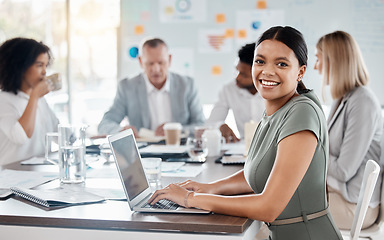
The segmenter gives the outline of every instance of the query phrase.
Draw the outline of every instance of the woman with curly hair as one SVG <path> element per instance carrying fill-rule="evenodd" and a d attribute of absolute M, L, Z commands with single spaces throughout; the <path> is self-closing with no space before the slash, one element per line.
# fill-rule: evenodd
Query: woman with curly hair
<path fill-rule="evenodd" d="M 43 96 L 50 92 L 53 88 L 52 84 L 46 80 L 46 68 L 51 62 L 52 58 L 50 50 L 47 46 L 42 43 L 32 39 L 22 38 L 15 38 L 5 41 L 0 47 L 0 90 L 0 130 L 0 166 L 8 163 L 43 155 L 45 147 L 45 136 L 47 132 L 57 131 L 57 127 L 59 122 L 55 115 L 49 107 Z"/>

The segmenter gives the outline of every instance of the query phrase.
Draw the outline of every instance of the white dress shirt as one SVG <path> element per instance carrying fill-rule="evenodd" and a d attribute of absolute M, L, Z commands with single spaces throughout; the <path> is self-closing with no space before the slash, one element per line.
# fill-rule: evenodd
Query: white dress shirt
<path fill-rule="evenodd" d="M 158 126 L 164 123 L 172 121 L 172 116 L 170 98 L 170 83 L 168 80 L 168 76 L 164 86 L 160 90 L 154 87 L 145 74 L 144 73 L 144 77 L 146 85 L 147 93 L 149 108 L 151 119 L 151 130 L 156 130 Z"/>
<path fill-rule="evenodd" d="M 28 138 L 24 130 L 18 121 L 24 112 L 29 100 L 29 96 L 23 92 L 20 91 L 16 94 L 9 92 L 0 91 L 0 166 L 9 163 L 30 158 L 36 156 L 44 156 L 45 148 L 45 137 L 47 132 L 57 132 L 58 124 L 59 122 L 55 115 L 49 107 L 44 97 L 39 99 L 37 109 L 35 127 L 31 138 Z"/>
<path fill-rule="evenodd" d="M 231 81 L 222 87 L 219 93 L 219 97 L 212 110 L 209 118 L 206 123 L 207 126 L 215 126 L 219 127 L 223 124 L 227 116 L 229 110 L 232 109 L 238 130 L 242 139 L 244 136 L 244 124 L 249 121 L 252 120 L 256 122 L 259 122 L 263 116 L 265 109 L 264 101 L 260 94 L 256 93 L 255 95 L 251 94 L 248 90 L 240 88 L 237 86 L 235 81 Z"/>

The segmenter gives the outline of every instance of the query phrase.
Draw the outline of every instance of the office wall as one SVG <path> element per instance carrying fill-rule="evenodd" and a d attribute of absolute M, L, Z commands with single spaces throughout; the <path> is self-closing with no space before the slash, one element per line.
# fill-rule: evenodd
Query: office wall
<path fill-rule="evenodd" d="M 371 76 L 370 86 L 376 94 L 383 106 L 384 104 L 384 68 L 381 64 L 384 58 L 384 0 L 270 0 L 266 1 L 248 0 L 154 0 L 121 0 L 121 20 L 119 60 L 119 68 L 118 73 L 119 79 L 136 74 L 141 71 L 134 51 L 143 37 L 154 36 L 162 38 L 167 42 L 173 55 L 171 69 L 182 74 L 191 75 L 197 83 L 201 99 L 204 104 L 214 103 L 220 88 L 223 84 L 234 79 L 236 57 L 238 49 L 247 42 L 255 41 L 260 32 L 272 25 L 290 25 L 301 31 L 307 41 L 309 52 L 308 70 L 304 78 L 307 87 L 314 89 L 317 94 L 321 97 L 321 84 L 320 77 L 317 72 L 313 70 L 315 59 L 315 45 L 319 37 L 334 30 L 345 30 L 354 36 L 360 46 Z M 331 99 L 328 97 L 325 103 L 329 104 Z"/>

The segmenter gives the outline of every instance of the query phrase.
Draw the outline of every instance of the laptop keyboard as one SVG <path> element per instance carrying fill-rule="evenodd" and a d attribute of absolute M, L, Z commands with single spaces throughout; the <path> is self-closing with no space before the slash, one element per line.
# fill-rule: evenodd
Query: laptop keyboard
<path fill-rule="evenodd" d="M 142 208 L 146 208 L 163 209 L 167 209 L 174 210 L 178 208 L 179 206 L 179 205 L 171 201 L 166 199 L 163 199 L 161 200 L 155 204 L 153 205 L 148 204 L 150 203 L 145 203 L 142 207 Z"/>

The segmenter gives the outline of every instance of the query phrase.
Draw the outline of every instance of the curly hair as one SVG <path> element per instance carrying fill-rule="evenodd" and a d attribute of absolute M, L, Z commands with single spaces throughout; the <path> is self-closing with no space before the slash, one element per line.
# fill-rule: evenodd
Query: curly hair
<path fill-rule="evenodd" d="M 52 55 L 49 47 L 44 44 L 33 39 L 23 38 L 14 38 L 6 41 L 0 46 L 0 89 L 7 92 L 12 92 L 16 94 L 19 89 L 21 88 L 22 80 L 28 68 L 32 66 L 36 60 L 39 55 L 43 53 L 47 53 L 49 58 L 48 66 L 52 60 Z"/>
<path fill-rule="evenodd" d="M 247 64 L 252 66 L 253 65 L 253 61 L 255 48 L 255 43 L 251 43 L 243 46 L 238 52 L 238 56 L 240 61 Z"/>

